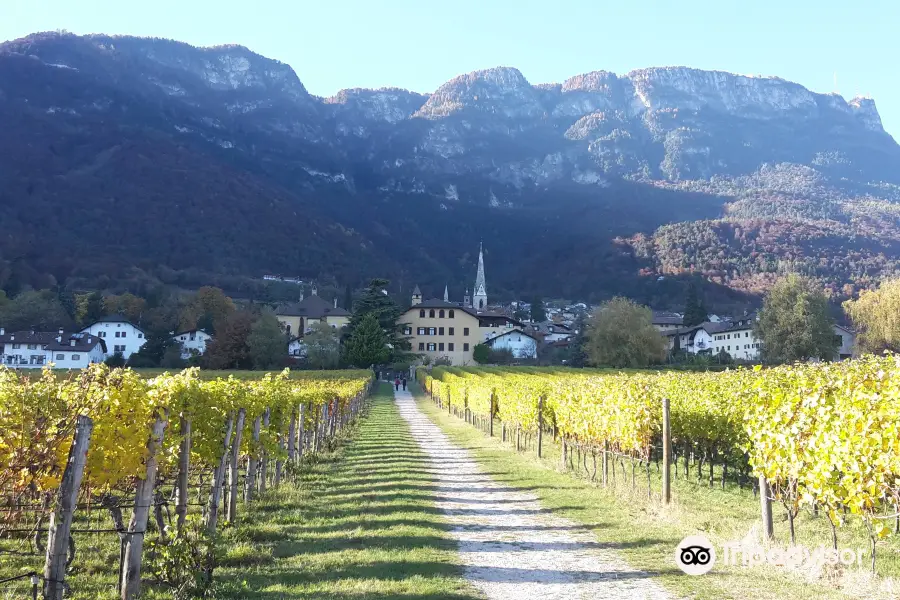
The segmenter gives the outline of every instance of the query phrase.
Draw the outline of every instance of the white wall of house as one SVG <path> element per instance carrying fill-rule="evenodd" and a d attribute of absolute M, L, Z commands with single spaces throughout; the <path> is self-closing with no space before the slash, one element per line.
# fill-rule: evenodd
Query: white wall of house
<path fill-rule="evenodd" d="M 194 354 L 205 354 L 207 342 L 212 339 L 212 336 L 203 330 L 194 330 L 181 333 L 173 337 L 173 340 L 179 344 L 182 348 L 181 357 L 186 360 Z"/>
<path fill-rule="evenodd" d="M 119 351 L 126 360 L 143 346 L 146 341 L 143 331 L 128 322 L 120 321 L 99 321 L 82 330 L 83 333 L 89 333 L 103 339 L 106 343 L 108 355 L 112 355 Z"/>
<path fill-rule="evenodd" d="M 306 345 L 299 339 L 294 339 L 289 342 L 288 349 L 288 354 L 296 358 L 302 358 L 306 356 Z"/>
<path fill-rule="evenodd" d="M 509 332 L 505 333 L 490 341 L 490 346 L 494 349 L 509 349 L 515 358 L 537 358 L 537 340 L 531 337 L 527 334 L 519 330 Z"/>
<path fill-rule="evenodd" d="M 93 363 L 100 363 L 104 361 L 106 357 L 103 352 L 102 345 L 96 344 L 89 352 L 74 350 L 65 350 L 47 351 L 50 357 L 50 361 L 54 363 L 55 368 L 64 369 L 74 369 L 83 368 Z"/>
<path fill-rule="evenodd" d="M 49 353 L 44 349 L 44 345 L 40 344 L 32 344 L 12 342 L 7 342 L 3 348 L 3 359 L 2 364 L 10 367 L 23 368 L 41 368 L 47 364 Z"/>
<path fill-rule="evenodd" d="M 758 360 L 760 355 L 761 342 L 756 337 L 752 328 L 735 328 L 735 329 L 713 334 L 712 347 L 712 351 L 713 355 L 717 354 L 723 350 L 736 360 Z"/>
<path fill-rule="evenodd" d="M 851 331 L 843 327 L 834 324 L 833 330 L 836 337 L 840 337 L 840 345 L 836 353 L 835 360 L 838 360 L 855 356 L 856 352 L 855 346 L 856 340 L 855 334 Z"/>
<path fill-rule="evenodd" d="M 694 354 L 705 351 L 709 351 L 712 347 L 712 338 L 708 332 L 703 329 L 699 329 L 689 333 L 682 333 L 677 336 L 679 339 L 679 347 L 682 351 Z M 668 350 L 674 350 L 675 345 L 674 343 L 676 335 L 672 334 L 668 336 Z"/>

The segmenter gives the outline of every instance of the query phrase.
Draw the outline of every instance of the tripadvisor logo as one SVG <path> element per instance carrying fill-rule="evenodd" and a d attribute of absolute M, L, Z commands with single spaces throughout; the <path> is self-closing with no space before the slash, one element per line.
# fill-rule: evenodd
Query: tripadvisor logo
<path fill-rule="evenodd" d="M 716 559 L 715 549 L 710 541 L 702 535 L 691 535 L 683 539 L 678 545 L 675 552 L 675 560 L 681 570 L 686 574 L 698 576 L 708 573 L 714 566 Z"/>

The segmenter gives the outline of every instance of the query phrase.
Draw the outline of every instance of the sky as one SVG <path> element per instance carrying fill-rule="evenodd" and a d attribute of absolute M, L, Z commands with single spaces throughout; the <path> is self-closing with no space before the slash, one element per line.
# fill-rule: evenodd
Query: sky
<path fill-rule="evenodd" d="M 294 0 L 239 2 L 232 0 L 0 0 L 0 40 L 14 39 L 38 31 L 64 29 L 74 33 L 123 34 L 171 38 L 197 45 L 241 44 L 262 55 L 290 64 L 311 93 L 327 97 L 346 87 L 399 87 L 428 93 L 456 75 L 494 66 L 516 66 L 531 83 L 560 82 L 573 75 L 600 69 L 622 74 L 640 67 L 679 65 L 747 74 L 776 75 L 822 93 L 836 91 L 848 99 L 860 94 L 874 98 L 888 132 L 900 134 L 900 82 L 896 62 L 900 44 L 900 3 L 895 0 L 754 0 L 553 0 Z"/>

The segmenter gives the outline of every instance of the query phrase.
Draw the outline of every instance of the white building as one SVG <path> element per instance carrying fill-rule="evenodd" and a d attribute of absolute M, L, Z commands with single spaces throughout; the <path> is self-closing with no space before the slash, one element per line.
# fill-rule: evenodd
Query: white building
<path fill-rule="evenodd" d="M 204 355 L 208 341 L 213 338 L 209 333 L 202 329 L 195 329 L 175 334 L 172 339 L 181 346 L 181 358 L 186 360 L 195 355 Z"/>
<path fill-rule="evenodd" d="M 694 354 L 709 354 L 714 356 L 724 351 L 736 360 L 747 361 L 759 360 L 762 343 L 755 335 L 753 328 L 753 318 L 747 317 L 733 321 L 707 322 L 693 327 L 664 332 L 668 339 L 668 350 L 675 350 L 675 339 L 678 338 L 678 348 L 683 351 Z"/>
<path fill-rule="evenodd" d="M 7 333 L 0 327 L 0 363 L 11 368 L 41 368 L 52 363 L 55 368 L 82 368 L 92 363 L 102 362 L 106 355 L 105 345 L 101 339 L 94 335 L 79 333 L 66 333 L 61 329 L 56 332 L 23 331 Z"/>
<path fill-rule="evenodd" d="M 532 359 L 537 359 L 537 354 L 538 340 L 524 331 L 518 330 L 512 330 L 495 336 L 487 340 L 485 343 L 495 350 L 505 349 L 510 350 L 515 358 Z"/>
<path fill-rule="evenodd" d="M 83 368 L 90 364 L 103 362 L 107 354 L 105 344 L 103 340 L 91 334 L 77 333 L 69 335 L 68 339 L 60 337 L 50 343 L 47 350 L 49 357 L 55 368 L 68 369 L 76 369 Z"/>
<path fill-rule="evenodd" d="M 290 339 L 288 346 L 288 354 L 293 357 L 298 358 L 305 358 L 307 354 L 307 350 L 302 338 L 298 337 L 294 337 Z"/>
<path fill-rule="evenodd" d="M 145 332 L 122 316 L 109 316 L 103 318 L 83 329 L 81 333 L 89 333 L 104 340 L 108 356 L 117 353 L 121 353 L 124 359 L 128 360 L 131 355 L 139 351 L 146 341 Z"/>
<path fill-rule="evenodd" d="M 834 325 L 833 328 L 836 338 L 840 345 L 839 346 L 835 356 L 835 360 L 840 360 L 850 358 L 856 355 L 856 334 L 851 330 L 843 326 L 838 325 Z"/>

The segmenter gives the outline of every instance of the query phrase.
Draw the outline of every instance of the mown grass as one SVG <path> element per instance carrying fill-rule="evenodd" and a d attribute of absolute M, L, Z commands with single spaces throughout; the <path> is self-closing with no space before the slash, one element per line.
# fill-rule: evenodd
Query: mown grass
<path fill-rule="evenodd" d="M 539 460 L 533 450 L 521 453 L 500 441 L 500 425 L 495 425 L 495 437 L 489 438 L 479 430 L 437 408 L 416 384 L 411 385 L 420 407 L 455 443 L 470 450 L 486 472 L 500 482 L 534 492 L 545 508 L 590 527 L 601 542 L 615 542 L 626 560 L 635 567 L 652 573 L 666 588 L 679 595 L 702 600 L 779 598 L 806 599 L 900 597 L 900 591 L 892 577 L 900 570 L 896 540 L 878 543 L 878 573 L 890 577 L 873 579 L 865 562 L 862 569 L 842 570 L 838 569 L 790 571 L 776 567 L 723 567 L 720 562 L 711 573 L 701 577 L 689 577 L 676 568 L 674 557 L 676 545 L 688 534 L 703 533 L 716 544 L 747 539 L 760 539 L 759 502 L 750 491 L 729 483 L 724 490 L 697 483 L 693 471 L 690 481 L 680 477 L 673 482 L 673 503 L 667 507 L 660 502 L 661 477 L 652 466 L 650 480 L 654 498 L 648 500 L 646 471 L 638 468 L 633 488 L 630 463 L 617 465 L 615 487 L 609 490 L 590 480 L 593 469 L 592 457 L 588 457 L 588 472 L 561 471 L 560 450 L 550 437 L 544 439 L 544 458 Z M 797 543 L 810 548 L 831 546 L 831 530 L 825 518 L 804 513 L 797 520 Z M 867 548 L 868 539 L 864 528 L 857 524 L 838 531 L 839 548 Z M 779 504 L 774 505 L 777 546 L 789 546 L 789 531 Z"/>
<path fill-rule="evenodd" d="M 348 599 L 465 600 L 482 597 L 462 580 L 455 544 L 449 537 L 448 528 L 432 498 L 433 469 L 412 438 L 393 401 L 389 384 L 381 384 L 369 413 L 354 440 L 333 457 L 305 466 L 297 484 L 285 486 L 254 504 L 233 530 L 226 533 L 229 550 L 219 571 L 216 597 L 242 599 Z"/>

